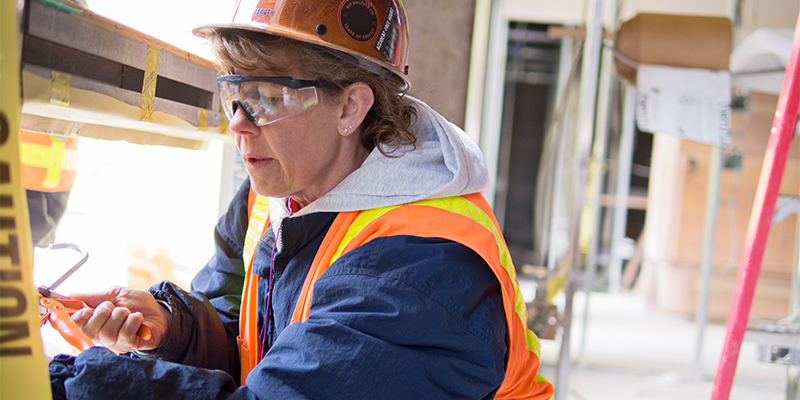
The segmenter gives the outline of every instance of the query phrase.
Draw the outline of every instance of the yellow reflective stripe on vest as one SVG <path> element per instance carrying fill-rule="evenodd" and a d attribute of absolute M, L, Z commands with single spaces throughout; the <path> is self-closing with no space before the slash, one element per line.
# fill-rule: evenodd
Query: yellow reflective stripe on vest
<path fill-rule="evenodd" d="M 400 206 L 388 206 L 386 207 L 366 210 L 361 212 L 352 223 L 336 251 L 331 258 L 330 264 L 340 257 L 343 251 L 352 239 L 362 231 L 369 223 L 382 216 L 388 212 L 399 207 Z"/>
<path fill-rule="evenodd" d="M 248 196 L 249 222 L 244 242 L 243 255 L 244 283 L 242 289 L 239 320 L 239 334 L 237 338 L 241 371 L 240 383 L 244 384 L 249 373 L 260 360 L 260 352 L 261 346 L 258 340 L 257 313 L 257 289 L 260 277 L 251 273 L 255 250 L 262 234 L 269 223 L 269 202 L 266 197 L 256 196 L 251 207 Z"/>
<path fill-rule="evenodd" d="M 75 170 L 77 162 L 76 161 L 77 151 L 73 149 L 67 149 L 65 141 L 53 138 L 51 146 L 46 146 L 24 142 L 20 143 L 20 163 L 26 165 L 47 169 L 45 178 L 42 187 L 47 188 L 52 188 L 57 187 L 60 181 L 62 169 Z"/>
<path fill-rule="evenodd" d="M 244 244 L 243 255 L 244 265 L 246 276 L 249 272 L 249 268 L 251 264 L 256 246 L 264 230 L 268 218 L 269 206 L 269 201 L 267 197 L 258 195 L 250 212 L 249 222 Z"/>
<path fill-rule="evenodd" d="M 526 306 L 517 281 L 516 274 L 510 254 L 500 233 L 490 217 L 476 205 L 460 196 L 417 201 L 407 205 L 434 207 L 470 218 L 491 232 L 497 245 L 501 264 L 510 277 L 514 287 L 515 299 L 515 312 L 523 327 L 527 326 L 526 315 Z M 341 254 L 353 238 L 357 235 L 371 222 L 399 206 L 390 206 L 381 208 L 366 210 L 362 212 L 351 225 L 330 262 L 332 264 Z M 526 348 L 541 359 L 541 345 L 535 334 L 530 329 L 525 329 L 526 343 Z"/>

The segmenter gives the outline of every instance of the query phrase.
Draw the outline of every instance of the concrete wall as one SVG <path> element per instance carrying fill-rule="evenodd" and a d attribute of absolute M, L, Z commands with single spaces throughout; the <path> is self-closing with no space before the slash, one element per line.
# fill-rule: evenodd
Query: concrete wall
<path fill-rule="evenodd" d="M 474 1 L 468 0 L 403 0 L 407 12 L 410 38 L 409 75 L 412 82 L 411 95 L 425 101 L 449 120 L 463 127 L 465 114 L 467 87 L 475 5 Z"/>

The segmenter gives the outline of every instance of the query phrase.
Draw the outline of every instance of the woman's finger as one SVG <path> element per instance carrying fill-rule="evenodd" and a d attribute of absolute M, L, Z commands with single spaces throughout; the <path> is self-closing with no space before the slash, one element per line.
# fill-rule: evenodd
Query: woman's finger
<path fill-rule="evenodd" d="M 131 314 L 130 310 L 124 307 L 115 307 L 112 311 L 110 316 L 100 330 L 99 335 L 99 343 L 105 347 L 111 348 L 115 346 L 118 340 L 120 334 L 120 330 L 128 316 Z"/>
<path fill-rule="evenodd" d="M 127 352 L 138 349 L 141 345 L 140 341 L 143 340 L 137 336 L 137 332 L 140 326 L 143 324 L 144 320 L 142 313 L 138 312 L 129 314 L 120 329 L 117 343 L 114 350 L 121 352 Z"/>
<path fill-rule="evenodd" d="M 91 339 L 94 341 L 98 341 L 98 335 L 108 319 L 110 318 L 115 307 L 110 301 L 106 301 L 99 304 L 93 311 L 91 316 L 82 327 L 82 331 Z"/>

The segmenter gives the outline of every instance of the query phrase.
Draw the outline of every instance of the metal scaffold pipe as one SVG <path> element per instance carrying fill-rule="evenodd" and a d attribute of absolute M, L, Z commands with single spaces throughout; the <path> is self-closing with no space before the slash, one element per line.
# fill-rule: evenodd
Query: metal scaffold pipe
<path fill-rule="evenodd" d="M 591 148 L 594 131 L 596 101 L 602 40 L 602 0 L 591 0 L 589 4 L 586 23 L 587 35 L 584 47 L 581 76 L 579 127 L 577 134 L 576 156 L 578 172 L 575 180 L 573 208 L 571 213 L 570 240 L 570 269 L 565 280 L 565 292 L 566 296 L 562 326 L 562 336 L 555 391 L 555 400 L 565 400 L 567 395 L 569 372 L 571 364 L 570 353 L 570 342 L 573 296 L 577 286 L 576 277 L 580 275 L 582 262 L 579 232 L 585 189 L 587 182 Z"/>

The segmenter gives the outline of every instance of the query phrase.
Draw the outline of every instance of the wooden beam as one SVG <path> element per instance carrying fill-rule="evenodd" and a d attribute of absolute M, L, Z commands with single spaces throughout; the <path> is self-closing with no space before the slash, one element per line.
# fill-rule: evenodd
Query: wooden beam
<path fill-rule="evenodd" d="M 206 67 L 216 71 L 219 68 L 211 61 L 165 42 L 132 28 L 112 20 L 100 15 L 96 14 L 89 9 L 69 0 L 49 0 L 52 2 L 59 3 L 63 8 L 75 10 L 75 14 L 84 19 L 111 30 L 115 31 L 144 43 L 155 47 L 192 62 Z"/>
<path fill-rule="evenodd" d="M 627 209 L 643 210 L 647 209 L 647 196 L 629 196 L 627 200 Z M 600 205 L 604 207 L 613 207 L 615 204 L 615 200 L 616 196 L 608 194 L 602 194 L 600 197 Z"/>
<path fill-rule="evenodd" d="M 550 25 L 547 32 L 549 37 L 554 38 L 560 38 L 569 37 L 583 39 L 586 37 L 586 30 L 579 28 L 568 28 L 561 26 Z M 603 32 L 603 39 L 615 39 L 616 33 L 605 30 Z"/>

